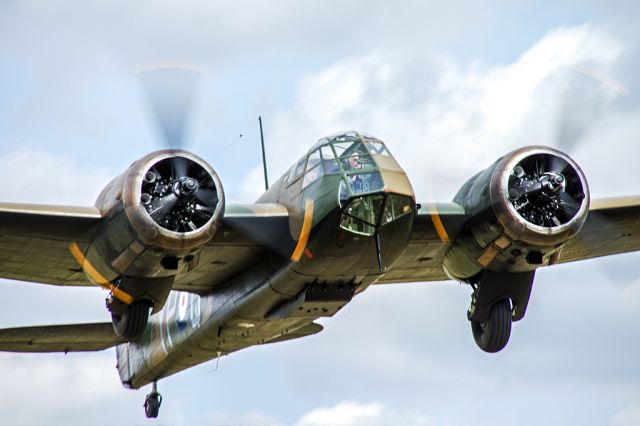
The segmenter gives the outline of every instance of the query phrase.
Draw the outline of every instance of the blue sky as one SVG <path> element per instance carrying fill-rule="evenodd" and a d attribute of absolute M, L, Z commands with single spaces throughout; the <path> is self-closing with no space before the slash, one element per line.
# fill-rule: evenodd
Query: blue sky
<path fill-rule="evenodd" d="M 383 138 L 408 173 L 420 201 L 448 201 L 467 178 L 510 150 L 530 143 L 564 148 L 583 166 L 594 198 L 640 193 L 631 172 L 637 169 L 640 104 L 638 97 L 638 7 L 632 2 L 484 2 L 452 1 L 445 4 L 415 1 L 392 4 L 358 1 L 305 3 L 286 1 L 233 3 L 148 1 L 84 3 L 28 0 L 0 5 L 0 179 L 0 199 L 12 201 L 91 205 L 103 186 L 133 161 L 161 146 L 134 71 L 141 64 L 162 61 L 192 61 L 204 70 L 189 132 L 189 148 L 209 161 L 220 174 L 229 201 L 251 202 L 261 193 L 262 183 L 256 116 L 264 116 L 270 175 L 272 181 L 322 136 L 352 127 Z M 334 318 L 323 321 L 324 332 L 306 339 L 243 351 L 213 362 L 176 375 L 159 383 L 165 399 L 158 424 L 262 425 L 495 424 L 556 424 L 631 425 L 640 423 L 640 372 L 637 365 L 640 299 L 638 255 L 632 254 L 539 270 L 527 318 L 515 325 L 508 348 L 490 356 L 475 347 L 466 317 L 469 289 L 454 283 L 388 285 L 367 290 Z M 36 355 L 0 354 L 0 409 L 8 424 L 148 424 L 141 407 L 146 390 L 130 391 L 120 387 L 112 350 L 94 354 Z M 108 320 L 101 289 L 63 289 L 3 280 L 0 284 L 0 326 L 12 326 Z"/>

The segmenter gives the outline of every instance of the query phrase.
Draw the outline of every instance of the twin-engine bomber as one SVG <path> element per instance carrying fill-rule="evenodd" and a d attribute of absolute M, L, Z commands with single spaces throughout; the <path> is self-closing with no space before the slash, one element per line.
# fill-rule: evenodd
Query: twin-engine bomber
<path fill-rule="evenodd" d="M 138 388 L 153 383 L 153 389 L 144 402 L 147 417 L 157 417 L 161 400 L 156 388 L 158 380 L 211 359 L 252 346 L 308 336 L 323 330 L 314 320 L 332 316 L 372 284 L 453 280 L 468 284 L 472 294 L 467 314 L 475 342 L 485 352 L 498 352 L 508 344 L 512 323 L 525 317 L 536 268 L 640 249 L 639 227 L 640 199 L 632 197 L 590 201 L 588 183 L 579 166 L 567 154 L 544 146 L 527 147 L 508 153 L 467 181 L 450 203 L 417 203 L 410 181 L 382 141 L 364 133 L 350 131 L 321 139 L 253 204 L 227 204 L 218 174 L 204 160 L 184 150 L 163 150 L 137 160 L 101 192 L 94 207 L 66 207 L 0 203 L 0 278 L 72 286 L 98 285 L 108 290 L 107 305 L 112 322 L 0 329 L 0 350 L 20 352 L 96 351 L 116 346 L 118 372 L 125 387 Z"/>

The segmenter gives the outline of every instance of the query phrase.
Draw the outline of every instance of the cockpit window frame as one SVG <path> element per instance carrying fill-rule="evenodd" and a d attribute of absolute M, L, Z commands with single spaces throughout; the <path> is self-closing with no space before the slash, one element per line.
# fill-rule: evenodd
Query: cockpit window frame
<path fill-rule="evenodd" d="M 317 148 L 308 154 L 306 160 L 305 171 L 302 186 L 303 189 L 319 179 L 324 175 L 323 168 L 323 162 L 321 152 L 321 148 Z M 313 155 L 317 153 L 317 156 Z"/>
<path fill-rule="evenodd" d="M 365 140 L 363 144 L 364 144 L 370 155 L 391 156 L 389 151 L 384 143 L 378 140 Z"/>
<path fill-rule="evenodd" d="M 304 157 L 297 162 L 290 170 L 287 177 L 289 186 L 298 181 L 301 177 L 305 176 L 302 185 L 303 189 L 324 175 L 341 175 L 343 180 L 349 183 L 353 180 L 352 176 L 374 174 L 380 177 L 381 184 L 376 186 L 369 191 L 362 192 L 356 191 L 349 185 L 350 195 L 360 195 L 384 190 L 384 185 L 379 168 L 374 156 L 392 156 L 384 142 L 370 135 L 353 131 L 348 131 L 323 138 L 317 141 Z M 358 152 L 360 168 L 351 165 L 349 161 L 354 152 Z M 309 160 L 315 153 L 319 153 L 320 163 L 315 162 L 310 166 Z M 314 172 L 314 178 L 306 178 L 309 172 Z M 317 167 L 322 169 L 313 171 Z M 324 155 L 330 153 L 329 157 Z"/>
<path fill-rule="evenodd" d="M 303 173 L 306 167 L 307 155 L 299 160 L 296 164 L 292 166 L 289 172 L 288 181 L 287 187 L 291 185 L 299 180 Z"/>
<path fill-rule="evenodd" d="M 371 194 L 352 196 L 345 200 L 339 200 L 342 210 L 340 226 L 345 231 L 365 236 L 374 236 L 379 232 L 381 228 L 415 211 L 415 202 L 411 197 L 404 195 L 389 193 L 375 193 Z M 394 209 L 394 205 L 400 203 L 401 210 Z M 366 220 L 366 218 L 374 218 L 374 221 Z M 366 211 L 369 209 L 375 209 L 372 211 Z M 375 208 L 374 204 L 379 204 Z"/>

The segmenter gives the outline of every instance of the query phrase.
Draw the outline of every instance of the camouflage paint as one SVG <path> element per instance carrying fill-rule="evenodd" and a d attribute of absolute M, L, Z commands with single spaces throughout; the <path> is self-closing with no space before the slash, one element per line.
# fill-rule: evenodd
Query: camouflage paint
<path fill-rule="evenodd" d="M 355 172 L 347 171 L 343 165 L 333 173 L 326 173 L 303 188 L 305 172 L 291 178 L 288 171 L 258 200 L 258 204 L 236 207 L 235 215 L 247 214 L 253 217 L 280 213 L 288 215 L 290 231 L 279 248 L 297 248 L 301 254 L 294 260 L 272 254 L 210 293 L 202 296 L 181 292 L 172 292 L 162 311 L 152 316 L 142 337 L 135 342 L 117 346 L 119 372 L 124 385 L 136 388 L 189 367 L 249 346 L 280 340 L 296 333 L 306 335 L 302 330 L 318 330 L 308 326 L 318 317 L 331 316 L 349 302 L 355 293 L 363 290 L 380 276 L 376 259 L 374 237 L 353 234 L 340 227 L 343 206 L 349 199 L 394 194 L 406 196 L 411 200 L 412 211 L 398 219 L 380 227 L 382 259 L 389 266 L 399 257 L 408 242 L 413 220 L 414 193 L 406 176 L 391 155 L 374 155 L 368 173 L 380 173 L 383 184 L 377 191 L 353 195 L 345 200 L 340 200 L 340 186 Z M 359 143 L 375 140 L 352 131 L 346 139 Z M 337 135 L 315 145 L 310 154 L 345 135 Z M 292 167 L 307 163 L 305 157 Z M 305 230 L 305 218 L 312 225 Z"/>

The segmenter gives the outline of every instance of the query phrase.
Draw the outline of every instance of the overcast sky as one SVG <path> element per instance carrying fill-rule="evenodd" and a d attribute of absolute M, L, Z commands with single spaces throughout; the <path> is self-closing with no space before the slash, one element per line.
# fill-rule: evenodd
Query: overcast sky
<path fill-rule="evenodd" d="M 407 1 L 402 3 L 328 0 L 321 2 L 102 1 L 93 2 L 12 0 L 0 4 L 0 199 L 91 206 L 104 185 L 142 155 L 162 147 L 134 71 L 142 64 L 174 61 L 198 64 L 204 71 L 188 132 L 190 149 L 207 159 L 220 174 L 229 201 L 251 202 L 260 195 L 262 184 L 257 115 L 264 119 L 271 182 L 322 136 L 346 129 L 363 130 L 383 138 L 408 173 L 420 201 L 449 201 L 467 178 L 513 148 L 537 143 L 561 148 L 576 159 L 586 173 L 594 198 L 640 193 L 636 171 L 640 151 L 639 6 L 633 1 L 485 2 L 454 0 L 447 2 Z M 640 424 L 640 286 L 639 255 L 631 254 L 538 270 L 528 316 L 514 327 L 507 349 L 495 355 L 484 354 L 475 346 L 466 316 L 470 289 L 452 282 L 393 285 L 369 289 L 333 318 L 322 321 L 325 331 L 310 338 L 242 351 L 160 381 L 164 400 L 159 421 L 146 421 L 141 405 L 148 390 L 130 391 L 120 386 L 113 350 L 92 354 L 46 355 L 0 354 L 0 413 L 4 424 L 59 424 L 347 425 L 578 424 L 623 426 Z M 109 320 L 102 290 L 58 288 L 3 280 L 0 284 L 0 327 Z"/>

